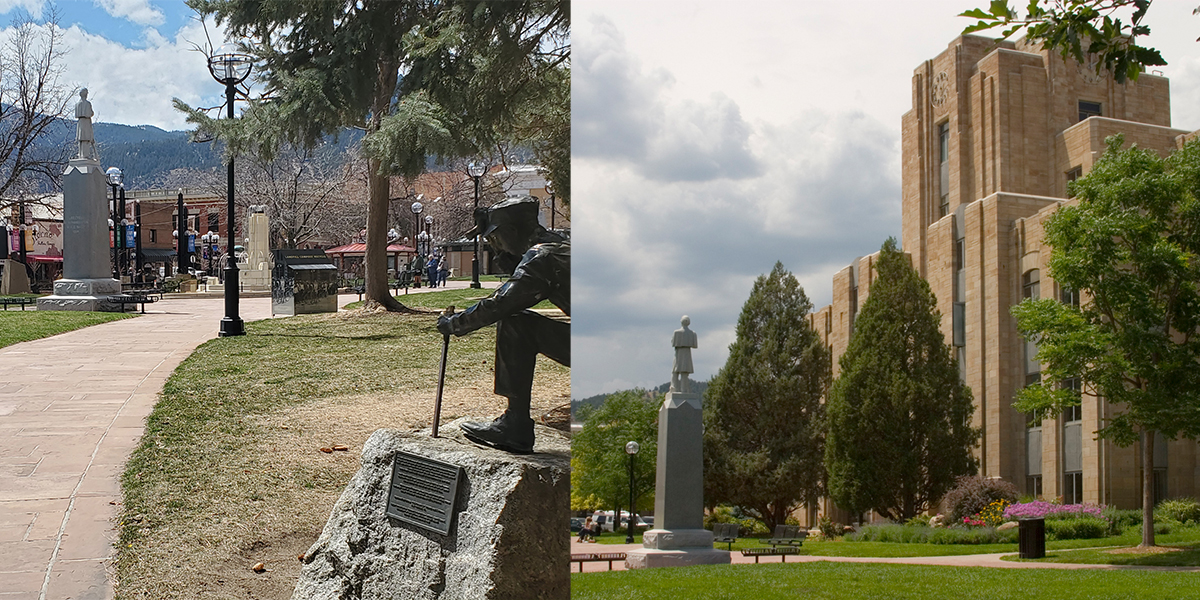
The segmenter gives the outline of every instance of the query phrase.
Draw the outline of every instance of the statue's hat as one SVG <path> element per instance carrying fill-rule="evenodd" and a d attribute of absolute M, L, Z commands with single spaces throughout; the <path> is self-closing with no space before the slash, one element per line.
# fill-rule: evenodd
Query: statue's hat
<path fill-rule="evenodd" d="M 540 204 L 538 200 L 528 196 L 506 199 L 488 208 L 477 208 L 474 213 L 475 226 L 469 231 L 465 233 L 463 237 L 472 238 L 478 235 L 486 236 L 502 225 L 509 224 L 536 223 Z"/>

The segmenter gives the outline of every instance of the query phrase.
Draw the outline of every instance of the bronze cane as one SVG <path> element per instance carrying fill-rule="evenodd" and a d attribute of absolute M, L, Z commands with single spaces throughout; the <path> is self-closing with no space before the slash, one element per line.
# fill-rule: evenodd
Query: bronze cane
<path fill-rule="evenodd" d="M 439 372 L 439 379 L 435 403 L 435 412 L 432 427 L 432 437 L 437 438 L 438 434 L 443 393 L 447 363 L 450 334 L 444 335 Z M 444 316 L 449 317 L 453 315 L 455 311 L 455 306 L 448 306 L 443 313 Z"/>

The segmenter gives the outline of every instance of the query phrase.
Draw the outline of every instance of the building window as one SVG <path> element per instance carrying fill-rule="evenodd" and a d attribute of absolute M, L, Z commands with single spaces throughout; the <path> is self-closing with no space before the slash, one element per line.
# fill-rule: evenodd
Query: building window
<path fill-rule="evenodd" d="M 1081 122 L 1093 116 L 1102 116 L 1101 103 L 1080 100 L 1078 103 L 1079 121 Z"/>
<path fill-rule="evenodd" d="M 1079 307 L 1080 304 L 1079 291 L 1064 287 L 1060 287 L 1060 301 L 1064 304 Z"/>
<path fill-rule="evenodd" d="M 1070 184 L 1082 177 L 1082 167 L 1075 167 L 1065 173 L 1066 183 L 1067 183 L 1066 190 L 1066 197 L 1073 198 L 1074 194 Z"/>
<path fill-rule="evenodd" d="M 1063 504 L 1078 504 L 1083 502 L 1082 472 L 1074 472 L 1064 473 L 1063 500 Z"/>
<path fill-rule="evenodd" d="M 1027 476 L 1026 493 L 1036 498 L 1040 498 L 1043 492 L 1042 483 L 1042 476 L 1040 475 Z"/>
<path fill-rule="evenodd" d="M 1082 413 L 1080 403 L 1063 409 L 1063 423 L 1082 422 Z M 1061 389 L 1072 389 L 1076 398 L 1081 398 L 1081 380 L 1078 378 L 1070 378 L 1062 382 Z"/>
<path fill-rule="evenodd" d="M 207 216 L 208 224 L 208 231 L 219 231 L 219 213 L 214 212 L 210 212 Z"/>
<path fill-rule="evenodd" d="M 149 241 L 152 243 L 157 241 L 157 233 L 156 229 L 149 229 Z"/>
<path fill-rule="evenodd" d="M 854 286 L 850 289 L 849 300 L 849 334 L 853 336 L 854 326 L 854 319 L 855 319 L 858 307 L 858 286 Z"/>
<path fill-rule="evenodd" d="M 945 217 L 949 212 L 949 130 L 948 121 L 939 125 L 939 194 L 940 198 L 938 218 Z"/>
<path fill-rule="evenodd" d="M 1024 340 L 1024 350 L 1026 381 L 1027 386 L 1040 380 L 1040 364 L 1036 359 L 1037 350 L 1036 343 L 1032 340 Z M 1023 275 L 1022 284 L 1022 296 L 1026 299 L 1038 299 L 1040 295 L 1040 274 L 1038 269 L 1031 269 Z"/>

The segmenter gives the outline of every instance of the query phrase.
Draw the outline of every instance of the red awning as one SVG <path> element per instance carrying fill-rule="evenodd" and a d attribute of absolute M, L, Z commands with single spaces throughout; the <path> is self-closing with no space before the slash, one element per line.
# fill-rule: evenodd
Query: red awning
<path fill-rule="evenodd" d="M 365 255 L 366 247 L 366 243 L 352 243 L 325 250 L 326 254 L 349 255 Z M 386 250 L 388 254 L 413 253 L 416 251 L 411 247 L 396 244 L 389 244 Z"/>

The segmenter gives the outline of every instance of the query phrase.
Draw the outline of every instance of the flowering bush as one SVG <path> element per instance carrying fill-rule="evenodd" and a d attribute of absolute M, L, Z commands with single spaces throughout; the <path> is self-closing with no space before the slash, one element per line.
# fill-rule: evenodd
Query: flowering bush
<path fill-rule="evenodd" d="M 1009 503 L 1015 502 L 1019 496 L 1015 485 L 1003 480 L 976 476 L 963 476 L 956 479 L 955 487 L 946 494 L 943 500 L 944 505 L 949 509 L 951 522 L 958 523 L 964 522 L 964 517 L 974 517 L 986 510 L 989 505 L 998 500 L 1005 500 Z"/>
<path fill-rule="evenodd" d="M 1104 506 L 1089 504 L 1058 504 L 1039 500 L 1034 502 L 1012 504 L 1003 510 L 1003 518 L 1007 520 L 1015 520 L 1025 518 L 1067 519 L 1083 517 L 1091 517 L 1107 521 L 1104 514 Z"/>

